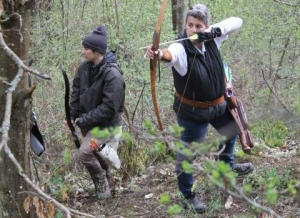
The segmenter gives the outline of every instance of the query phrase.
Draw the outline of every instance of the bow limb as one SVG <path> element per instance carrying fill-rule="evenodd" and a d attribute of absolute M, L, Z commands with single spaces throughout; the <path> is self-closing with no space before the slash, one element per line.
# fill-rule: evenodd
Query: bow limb
<path fill-rule="evenodd" d="M 70 86 L 68 78 L 66 72 L 62 69 L 61 69 L 63 76 L 65 84 L 65 106 L 66 118 L 67 124 L 71 132 L 73 140 L 78 150 L 80 147 L 80 142 L 78 137 L 76 133 L 75 127 L 73 125 L 71 121 L 70 114 L 69 100 Z"/>
<path fill-rule="evenodd" d="M 159 126 L 159 128 L 162 132 L 163 136 L 165 136 L 161 119 L 158 108 L 158 105 L 156 95 L 156 72 L 158 56 L 156 55 L 155 54 L 153 59 L 150 59 L 150 72 L 151 86 L 151 90 L 152 100 L 155 112 Z M 152 49 L 153 51 L 157 51 L 159 49 L 159 45 L 161 28 L 163 17 L 164 14 L 166 9 L 168 0 L 163 0 L 163 2 L 161 6 L 158 18 L 153 36 L 153 42 Z"/>

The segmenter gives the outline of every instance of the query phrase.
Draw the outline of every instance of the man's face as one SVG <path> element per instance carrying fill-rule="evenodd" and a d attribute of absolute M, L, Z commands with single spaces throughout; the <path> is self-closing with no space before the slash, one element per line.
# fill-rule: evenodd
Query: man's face
<path fill-rule="evenodd" d="M 205 22 L 203 22 L 203 21 L 196 18 L 192 16 L 189 16 L 187 19 L 185 27 L 186 29 L 187 37 L 189 37 L 193 35 L 198 32 L 203 31 L 209 27 L 203 23 Z M 193 41 L 192 39 L 191 41 Z"/>
<path fill-rule="evenodd" d="M 86 61 L 93 62 L 97 59 L 99 53 L 97 52 L 95 52 L 88 48 L 83 47 L 82 50 L 82 54 Z"/>

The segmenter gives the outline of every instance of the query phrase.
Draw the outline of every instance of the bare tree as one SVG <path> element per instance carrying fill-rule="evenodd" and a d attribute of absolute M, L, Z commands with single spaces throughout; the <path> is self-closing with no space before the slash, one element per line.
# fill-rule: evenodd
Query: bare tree
<path fill-rule="evenodd" d="M 6 54 L 4 49 L 0 49 L 1 66 L 0 71 L 1 84 L 0 89 L 0 120 L 2 124 L 2 133 L 1 142 L 5 141 L 7 136 L 7 145 L 11 152 L 22 167 L 27 175 L 30 175 L 31 169 L 29 151 L 29 128 L 30 97 L 31 93 L 28 88 L 27 75 L 20 72 L 19 68 L 11 58 Z M 1 27 L 3 36 L 8 46 L 12 48 L 13 52 L 19 56 L 21 60 L 26 61 L 28 57 L 27 51 L 29 50 L 29 40 L 31 13 L 30 9 L 32 1 L 28 1 L 24 3 L 26 1 L 10 1 L 2 0 L 0 2 L 3 12 L 1 18 Z M 19 193 L 28 191 L 28 187 L 24 180 L 16 173 L 16 169 L 9 157 L 4 154 L 0 147 L 1 154 L 0 175 L 0 217 L 30 217 L 23 208 L 22 204 L 27 195 Z M 11 94 L 11 113 L 7 115 L 6 104 L 6 94 L 14 87 L 16 88 L 15 92 Z M 5 135 L 7 128 L 11 130 Z M 10 115 L 10 122 L 8 119 Z"/>
<path fill-rule="evenodd" d="M 183 30 L 184 24 L 184 16 L 185 4 L 184 0 L 172 0 L 172 16 L 173 30 L 175 33 L 179 33 Z"/>
<path fill-rule="evenodd" d="M 41 217 L 54 217 L 56 212 L 55 206 L 60 210 L 65 213 L 66 217 L 71 218 L 71 213 L 86 217 L 95 217 L 95 216 L 79 212 L 66 207 L 42 191 L 32 180 L 29 144 L 29 133 L 30 129 L 29 117 L 31 106 L 30 102 L 35 86 L 29 87 L 28 80 L 28 76 L 26 72 L 30 72 L 44 79 L 50 79 L 48 75 L 43 75 L 37 71 L 29 68 L 23 63 L 27 62 L 30 43 L 29 35 L 31 27 L 31 9 L 34 5 L 35 0 L 29 1 L 24 1 L 0 0 L 0 13 L 1 17 L 0 34 L 0 57 L 1 61 L 0 76 L 0 120 L 2 124 L 0 131 L 1 132 L 0 139 L 0 218 L 14 218 L 19 217 L 23 218 L 36 216 Z"/>

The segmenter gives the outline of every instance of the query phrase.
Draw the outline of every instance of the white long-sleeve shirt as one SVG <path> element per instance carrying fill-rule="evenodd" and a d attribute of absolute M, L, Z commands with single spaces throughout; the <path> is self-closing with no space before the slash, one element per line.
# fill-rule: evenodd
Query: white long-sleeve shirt
<path fill-rule="evenodd" d="M 168 68 L 169 67 L 174 67 L 178 73 L 182 76 L 184 76 L 187 72 L 188 67 L 187 64 L 187 55 L 183 46 L 181 43 L 172 43 L 168 48 L 168 49 L 172 56 L 172 61 L 167 63 Z M 221 36 L 214 39 L 216 44 L 219 49 L 220 47 L 222 42 L 228 39 L 228 35 L 233 32 L 239 29 L 242 25 L 243 21 L 241 18 L 235 17 L 231 17 L 229 18 L 224 20 L 218 23 L 212 25 L 208 28 L 214 27 L 218 27 L 222 30 L 222 34 Z M 205 50 L 205 46 L 203 42 L 202 44 L 202 49 L 198 51 L 200 51 L 200 53 L 204 54 Z"/>

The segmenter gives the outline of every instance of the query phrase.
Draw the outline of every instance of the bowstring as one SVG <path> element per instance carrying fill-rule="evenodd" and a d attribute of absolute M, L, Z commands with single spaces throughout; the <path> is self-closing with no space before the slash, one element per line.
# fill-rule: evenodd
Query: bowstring
<path fill-rule="evenodd" d="M 195 60 L 198 50 L 197 52 L 197 49 L 193 58 L 192 65 L 188 73 L 189 73 L 186 84 L 185 85 L 183 93 L 180 99 L 180 102 L 178 110 L 176 116 L 178 116 L 178 114 L 179 114 L 183 99 L 184 95 L 186 91 L 187 87 L 190 77 L 191 73 Z"/>

